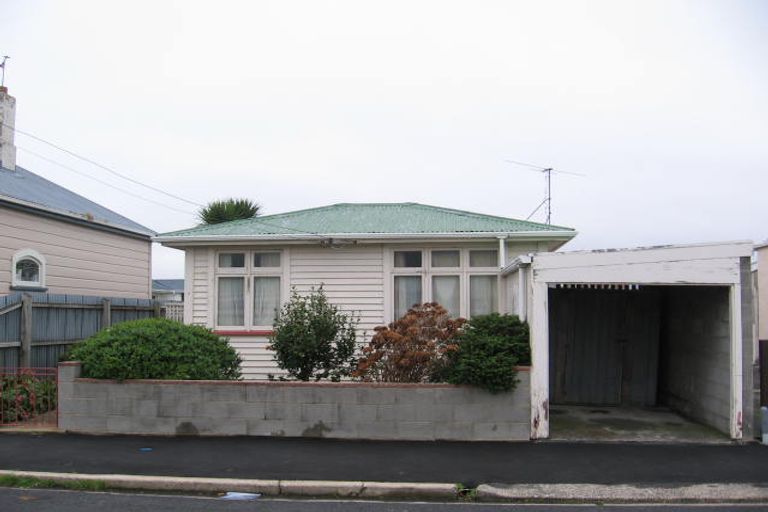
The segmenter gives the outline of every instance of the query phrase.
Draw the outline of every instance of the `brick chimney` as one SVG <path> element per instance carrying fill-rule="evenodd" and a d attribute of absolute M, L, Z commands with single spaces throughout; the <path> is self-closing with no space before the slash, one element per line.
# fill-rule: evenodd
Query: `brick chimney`
<path fill-rule="evenodd" d="M 8 88 L 0 85 L 0 167 L 13 171 L 15 171 L 16 165 L 16 148 L 14 144 L 15 126 L 15 113 L 16 99 L 8 94 Z"/>

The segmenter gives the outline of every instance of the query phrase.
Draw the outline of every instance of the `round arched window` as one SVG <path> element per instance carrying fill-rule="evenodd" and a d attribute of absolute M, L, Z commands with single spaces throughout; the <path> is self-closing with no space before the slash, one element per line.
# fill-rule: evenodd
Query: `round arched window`
<path fill-rule="evenodd" d="M 31 249 L 24 249 L 17 252 L 14 256 L 12 262 L 12 286 L 21 288 L 32 287 L 39 289 L 45 287 L 45 281 L 46 263 L 44 257 L 39 253 Z"/>
<path fill-rule="evenodd" d="M 40 284 L 40 265 L 38 261 L 31 257 L 27 257 L 17 261 L 15 270 L 17 283 L 22 284 Z"/>

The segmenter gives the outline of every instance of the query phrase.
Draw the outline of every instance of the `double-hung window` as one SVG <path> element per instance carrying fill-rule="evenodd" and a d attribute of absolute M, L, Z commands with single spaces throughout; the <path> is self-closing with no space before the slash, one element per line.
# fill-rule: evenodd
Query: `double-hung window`
<path fill-rule="evenodd" d="M 217 275 L 216 326 L 220 328 L 247 329 L 271 328 L 279 310 L 282 298 L 282 272 L 283 264 L 281 251 L 221 251 L 216 256 Z"/>
<path fill-rule="evenodd" d="M 469 250 L 469 317 L 487 314 L 498 311 L 498 250 Z"/>
<path fill-rule="evenodd" d="M 436 302 L 448 310 L 449 314 L 454 317 L 470 317 L 498 311 L 498 251 L 494 249 L 474 249 L 435 248 L 431 249 L 397 249 L 393 251 L 392 266 L 392 310 L 393 319 L 401 318 L 413 304 L 425 302 Z"/>
<path fill-rule="evenodd" d="M 448 310 L 449 314 L 454 317 L 461 316 L 461 250 L 431 250 L 430 260 L 431 301 L 438 303 Z"/>
<path fill-rule="evenodd" d="M 394 251 L 394 318 L 400 318 L 414 305 L 423 301 L 423 255 L 421 250 L 416 251 Z"/>

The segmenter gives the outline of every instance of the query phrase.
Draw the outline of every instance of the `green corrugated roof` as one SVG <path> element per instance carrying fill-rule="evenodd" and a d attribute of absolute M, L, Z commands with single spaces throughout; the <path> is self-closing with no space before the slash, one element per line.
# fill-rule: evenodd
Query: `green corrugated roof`
<path fill-rule="evenodd" d="M 327 206 L 211 225 L 202 225 L 194 228 L 161 234 L 158 238 L 213 237 L 249 237 L 266 238 L 270 236 L 331 235 L 355 234 L 359 235 L 416 234 L 434 235 L 443 234 L 477 233 L 562 232 L 574 229 L 502 217 L 413 203 L 341 203 Z"/>

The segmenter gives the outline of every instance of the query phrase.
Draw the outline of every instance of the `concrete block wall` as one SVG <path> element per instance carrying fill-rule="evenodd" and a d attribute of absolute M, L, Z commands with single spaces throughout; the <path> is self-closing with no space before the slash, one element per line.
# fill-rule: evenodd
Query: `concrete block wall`
<path fill-rule="evenodd" d="M 714 428 L 726 434 L 730 434 L 730 312 L 729 289 L 725 287 L 697 287 L 676 287 L 666 290 L 665 306 L 663 310 L 660 368 L 661 374 L 659 394 L 661 401 L 691 418 Z"/>
<path fill-rule="evenodd" d="M 66 431 L 100 434 L 108 433 L 170 435 L 238 435 L 341 438 L 346 439 L 499 441 L 526 440 L 530 439 L 530 379 L 528 370 L 518 371 L 519 384 L 513 392 L 495 395 L 475 388 L 442 384 L 318 383 L 241 381 L 162 381 L 158 380 L 110 381 L 80 378 L 80 362 L 66 362 L 59 365 L 59 428 Z"/>

